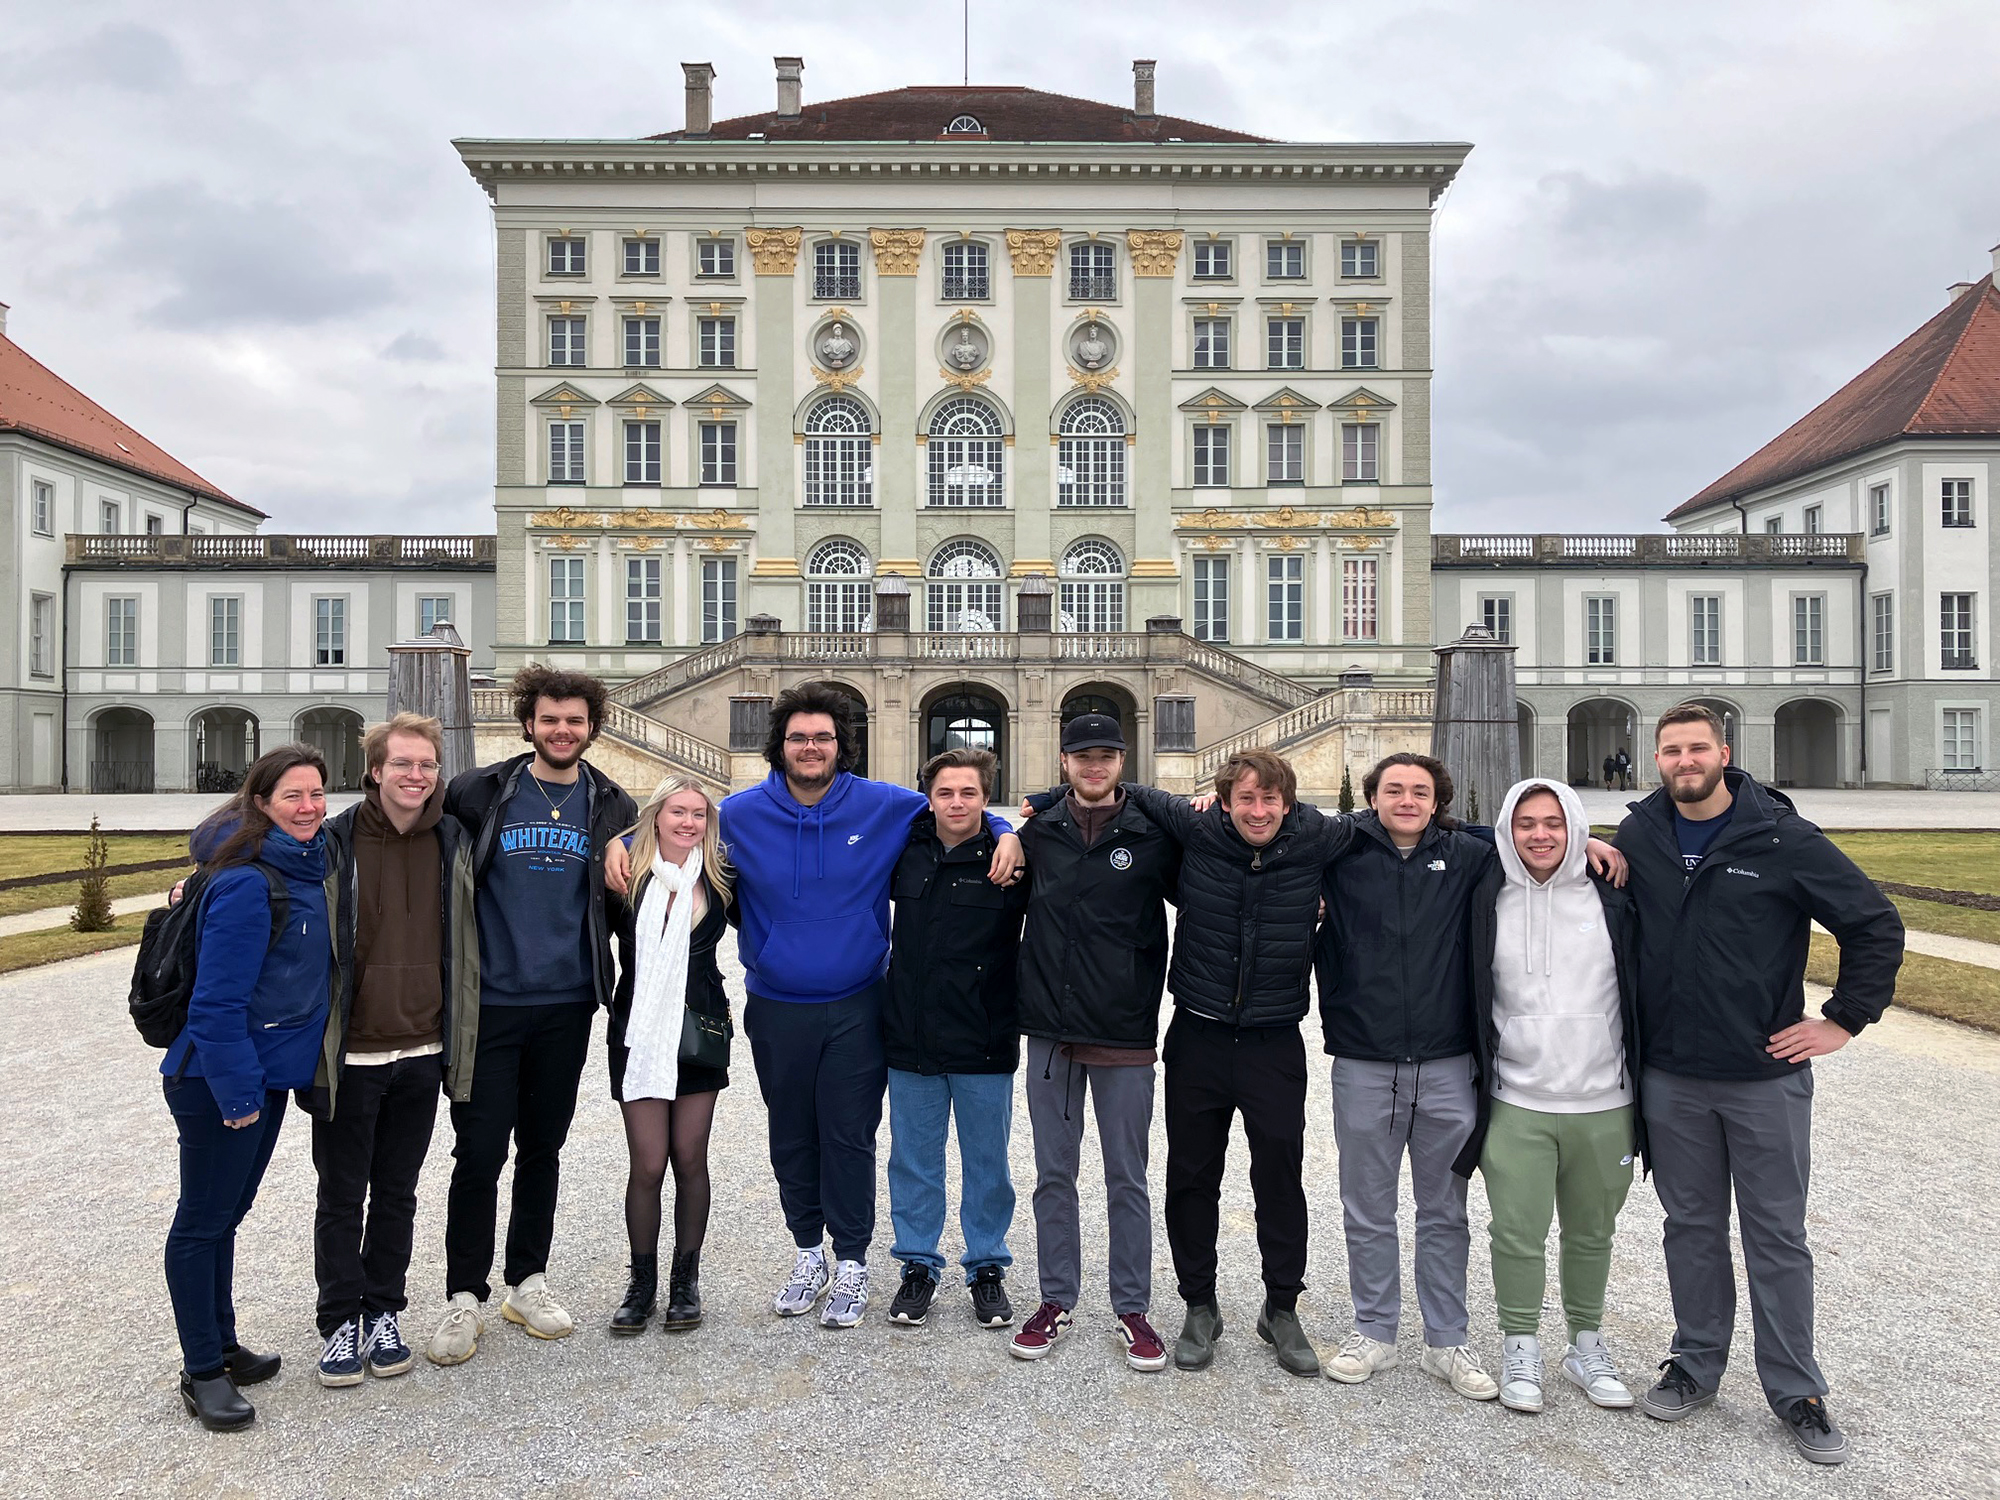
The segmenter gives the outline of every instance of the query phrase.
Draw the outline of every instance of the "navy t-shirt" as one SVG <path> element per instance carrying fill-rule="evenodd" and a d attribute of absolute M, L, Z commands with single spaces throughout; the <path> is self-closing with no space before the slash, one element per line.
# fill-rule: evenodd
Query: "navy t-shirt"
<path fill-rule="evenodd" d="M 587 818 L 588 790 L 581 779 L 567 786 L 544 782 L 524 772 L 513 797 L 496 812 L 498 827 L 492 858 L 477 892 L 482 1002 L 501 1006 L 596 1001 L 589 951 L 589 871 L 592 852 Z"/>
<path fill-rule="evenodd" d="M 1733 802 L 1721 813 L 1707 820 L 1693 820 L 1685 818 L 1676 807 L 1674 817 L 1677 840 L 1686 871 L 1689 875 L 1698 867 L 1733 814 Z"/>

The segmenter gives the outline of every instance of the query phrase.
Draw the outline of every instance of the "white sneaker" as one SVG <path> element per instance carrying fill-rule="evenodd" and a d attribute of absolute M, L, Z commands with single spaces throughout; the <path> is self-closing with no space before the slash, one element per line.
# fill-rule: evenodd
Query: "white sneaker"
<path fill-rule="evenodd" d="M 838 1264 L 820 1319 L 822 1326 L 830 1328 L 850 1328 L 858 1325 L 863 1319 L 869 1303 L 869 1279 L 866 1264 L 856 1261 L 843 1259 Z"/>
<path fill-rule="evenodd" d="M 1396 1369 L 1401 1362 L 1395 1344 L 1381 1342 L 1355 1331 L 1342 1344 L 1336 1354 L 1325 1363 L 1324 1372 L 1327 1378 L 1343 1383 L 1354 1384 L 1365 1382 L 1375 1373 Z"/>
<path fill-rule="evenodd" d="M 774 1300 L 773 1307 L 776 1314 L 785 1318 L 810 1313 L 829 1281 L 826 1253 L 823 1247 L 799 1250 L 789 1279 Z"/>
<path fill-rule="evenodd" d="M 1453 1390 L 1468 1400 L 1481 1401 L 1494 1399 L 1499 1393 L 1499 1385 L 1485 1370 L 1468 1344 L 1441 1348 L 1426 1347 L 1421 1360 L 1421 1368 L 1428 1374 L 1450 1385 Z"/>
<path fill-rule="evenodd" d="M 574 1328 L 572 1316 L 558 1304 L 547 1288 L 544 1274 L 536 1273 L 525 1278 L 520 1285 L 508 1289 L 501 1308 L 503 1318 L 524 1327 L 533 1336 L 548 1340 L 566 1338 Z"/>
<path fill-rule="evenodd" d="M 1540 1413 L 1544 1406 L 1542 1386 L 1544 1369 L 1538 1337 L 1531 1335 L 1505 1335 L 1503 1339 L 1501 1371 L 1498 1400 L 1506 1408 L 1529 1413 Z"/>
<path fill-rule="evenodd" d="M 478 1298 L 470 1291 L 460 1291 L 451 1297 L 445 1317 L 434 1332 L 427 1346 L 426 1355 L 433 1363 L 443 1366 L 455 1365 L 469 1360 L 476 1351 L 478 1338 L 483 1331 L 483 1319 Z"/>
<path fill-rule="evenodd" d="M 1621 1409 L 1632 1407 L 1635 1399 L 1630 1390 L 1619 1380 L 1614 1362 L 1600 1331 L 1588 1330 L 1578 1332 L 1574 1344 L 1569 1347 L 1561 1366 L 1564 1376 L 1583 1390 L 1592 1403 L 1602 1408 Z"/>

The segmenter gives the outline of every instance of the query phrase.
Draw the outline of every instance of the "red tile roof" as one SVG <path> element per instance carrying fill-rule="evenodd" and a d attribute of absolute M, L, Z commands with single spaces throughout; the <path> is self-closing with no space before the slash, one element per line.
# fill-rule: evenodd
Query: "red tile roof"
<path fill-rule="evenodd" d="M 944 137 L 950 120 L 969 113 L 985 127 L 984 135 L 952 135 L 951 141 L 1163 143 L 1174 137 L 1189 143 L 1270 143 L 1265 138 L 1165 115 L 1140 118 L 1129 108 L 1017 86 L 977 86 L 969 87 L 913 87 L 804 105 L 801 116 L 786 119 L 773 112 L 717 121 L 707 136 L 692 139 L 742 140 L 757 133 L 774 142 L 926 141 Z M 648 137 L 657 140 L 690 139 L 684 130 Z"/>
<path fill-rule="evenodd" d="M 261 519 L 264 513 L 226 494 L 42 365 L 4 335 L 0 335 L 0 432 L 16 431 L 233 507 Z"/>
<path fill-rule="evenodd" d="M 1746 460 L 1667 515 L 1669 522 L 1905 436 L 2000 436 L 2000 291 L 1990 273 L 1822 404 Z"/>

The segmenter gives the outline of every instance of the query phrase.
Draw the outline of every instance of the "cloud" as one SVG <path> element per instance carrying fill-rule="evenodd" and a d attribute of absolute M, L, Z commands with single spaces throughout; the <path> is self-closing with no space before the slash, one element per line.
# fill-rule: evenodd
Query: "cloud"
<path fill-rule="evenodd" d="M 1552 203 L 1554 228 L 1584 240 L 1626 242 L 1653 241 L 1662 237 L 1683 235 L 1699 229 L 1710 195 L 1694 180 L 1666 173 L 1639 174 L 1614 182 L 1601 181 L 1577 170 L 1546 174 L 1537 186 Z"/>
<path fill-rule="evenodd" d="M 383 357 L 400 362 L 433 362 L 445 359 L 448 351 L 435 339 L 412 330 L 406 330 L 395 338 L 383 351 Z"/>
<path fill-rule="evenodd" d="M 89 88 L 94 85 L 140 94 L 169 94 L 179 91 L 188 81 L 180 51 L 171 39 L 151 27 L 134 23 L 108 23 L 90 36 L 52 47 L 23 67 L 9 69 L 17 82 L 45 89 Z"/>

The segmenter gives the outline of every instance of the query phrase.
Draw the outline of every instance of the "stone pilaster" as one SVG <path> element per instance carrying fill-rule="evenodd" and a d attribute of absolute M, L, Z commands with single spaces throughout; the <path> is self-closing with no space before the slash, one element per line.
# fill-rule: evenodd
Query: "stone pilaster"
<path fill-rule="evenodd" d="M 792 425 L 794 369 L 799 358 L 795 336 L 795 273 L 802 236 L 801 229 L 746 229 L 753 264 L 756 378 L 754 390 L 758 492 L 757 562 L 740 581 L 739 617 L 763 612 L 778 616 L 788 629 L 803 629 L 801 595 L 796 583 L 795 510 L 798 500 L 797 458 Z"/>
<path fill-rule="evenodd" d="M 1007 456 L 1012 466 L 1012 497 L 1016 513 L 1014 565 L 1034 564 L 1030 571 L 1055 571 L 1051 553 L 1051 477 L 1053 461 L 1047 433 L 1053 377 L 1052 275 L 1061 237 L 1056 230 L 1008 230 L 1006 236 L 1013 273 L 1013 356 L 1014 384 L 1010 400 L 1017 420 L 1031 424 L 1018 432 L 1016 444 Z"/>
<path fill-rule="evenodd" d="M 918 555 L 916 534 L 917 494 L 915 437 L 917 417 L 916 371 L 925 363 L 917 354 L 916 315 L 917 273 L 924 237 L 924 230 L 871 229 L 880 306 L 879 338 L 881 347 L 879 399 L 882 423 L 875 451 L 874 486 L 881 527 L 880 557 L 903 562 Z"/>
<path fill-rule="evenodd" d="M 1127 626 L 1138 629 L 1149 615 L 1182 613 L 1171 504 L 1171 457 L 1180 422 L 1172 397 L 1172 343 L 1176 317 L 1174 270 L 1183 237 L 1179 231 L 1132 231 L 1126 236 L 1133 274 L 1133 361 L 1137 440 L 1131 454 L 1131 491 L 1135 525 Z"/>

